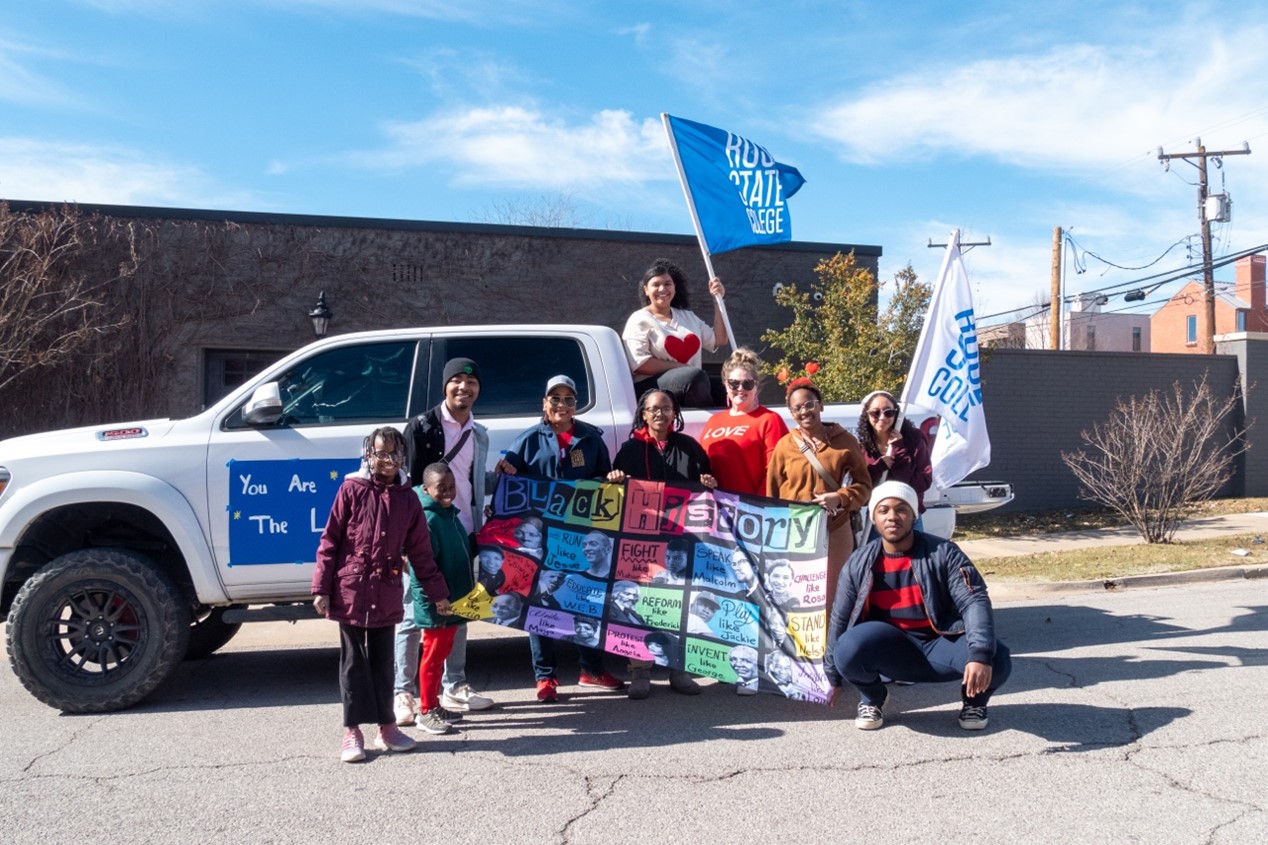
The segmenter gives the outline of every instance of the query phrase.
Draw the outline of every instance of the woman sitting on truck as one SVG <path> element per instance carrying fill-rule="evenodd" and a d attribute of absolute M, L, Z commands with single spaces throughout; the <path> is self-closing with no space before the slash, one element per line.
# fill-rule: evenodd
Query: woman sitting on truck
<path fill-rule="evenodd" d="M 717 299 L 725 295 L 725 288 L 718 278 L 711 279 L 708 288 L 715 301 L 712 327 L 690 310 L 686 275 L 678 266 L 666 259 L 658 259 L 644 274 L 638 290 L 644 306 L 628 317 L 622 336 L 635 382 L 635 396 L 655 387 L 670 392 L 685 406 L 705 408 L 713 406 L 709 377 L 701 368 L 702 348 L 712 351 L 727 343 L 728 335 Z"/>
<path fill-rule="evenodd" d="M 885 391 L 875 391 L 864 397 L 856 431 L 858 440 L 863 450 L 873 487 L 887 481 L 900 481 L 909 485 L 916 491 L 918 504 L 916 530 L 922 530 L 923 524 L 919 517 L 925 510 L 923 495 L 933 482 L 929 445 L 923 432 L 909 420 L 905 419 L 893 395 Z"/>
<path fill-rule="evenodd" d="M 760 383 L 758 358 L 752 350 L 742 347 L 733 352 L 723 366 L 723 378 L 730 408 L 713 414 L 702 431 L 700 440 L 709 457 L 711 467 L 721 489 L 761 496 L 766 495 L 767 467 L 776 445 L 789 430 L 780 415 L 760 405 L 758 391 Z"/>

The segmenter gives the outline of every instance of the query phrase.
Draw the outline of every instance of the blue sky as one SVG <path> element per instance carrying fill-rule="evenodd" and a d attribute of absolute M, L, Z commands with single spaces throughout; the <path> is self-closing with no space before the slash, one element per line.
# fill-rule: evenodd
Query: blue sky
<path fill-rule="evenodd" d="M 1195 169 L 1177 161 L 1165 172 L 1155 153 L 1189 151 L 1199 135 L 1209 149 L 1252 149 L 1211 169 L 1212 191 L 1228 190 L 1234 221 L 1215 228 L 1216 256 L 1268 243 L 1268 26 L 1257 4 L 1076 2 L 947 4 L 934 2 L 632 3 L 543 0 L 0 0 L 0 197 L 450 221 L 496 222 L 507 208 L 566 207 L 575 226 L 690 234 L 691 226 L 658 115 L 663 111 L 743 134 L 802 171 L 808 182 L 790 203 L 796 239 L 882 245 L 882 279 L 909 263 L 932 282 L 942 254 L 926 246 L 959 227 L 965 240 L 992 240 L 966 256 L 980 316 L 1033 304 L 1048 290 L 1053 226 L 1069 229 L 1079 247 L 1125 267 L 1145 266 L 1197 229 Z M 1183 244 L 1146 271 L 1120 271 L 1088 256 L 1066 274 L 1069 293 L 1097 289 L 1188 264 Z M 1154 310 L 1179 282 L 1161 289 L 1138 309 Z"/>

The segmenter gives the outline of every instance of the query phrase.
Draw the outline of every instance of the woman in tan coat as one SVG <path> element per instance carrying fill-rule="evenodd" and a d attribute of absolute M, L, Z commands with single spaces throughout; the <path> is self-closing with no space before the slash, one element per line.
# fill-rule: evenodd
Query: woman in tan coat
<path fill-rule="evenodd" d="M 831 608 L 838 577 L 845 562 L 855 547 L 850 515 L 866 505 L 872 486 L 863 452 L 854 435 L 836 423 L 821 421 L 823 403 L 819 390 L 809 378 L 798 378 L 789 383 L 786 400 L 796 427 L 778 441 L 769 463 L 767 477 L 767 495 L 785 500 L 817 502 L 828 513 L 828 563 L 827 608 Z"/>

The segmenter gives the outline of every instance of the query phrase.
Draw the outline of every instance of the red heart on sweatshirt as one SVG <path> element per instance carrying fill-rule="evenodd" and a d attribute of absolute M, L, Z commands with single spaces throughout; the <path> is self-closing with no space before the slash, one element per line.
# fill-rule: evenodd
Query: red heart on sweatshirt
<path fill-rule="evenodd" d="M 700 338 L 693 334 L 689 334 L 684 338 L 670 335 L 665 338 L 665 350 L 668 355 L 682 364 L 687 364 L 700 349 L 701 345 Z"/>

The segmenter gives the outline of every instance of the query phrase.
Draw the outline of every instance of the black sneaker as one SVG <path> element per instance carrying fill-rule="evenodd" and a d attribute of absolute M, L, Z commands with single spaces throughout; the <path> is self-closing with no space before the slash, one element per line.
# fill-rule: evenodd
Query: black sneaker
<path fill-rule="evenodd" d="M 986 705 L 978 706 L 964 703 L 958 717 L 959 726 L 966 730 L 984 730 L 988 725 L 988 711 Z"/>
<path fill-rule="evenodd" d="M 443 706 L 438 705 L 430 711 L 444 721 L 450 724 L 455 724 L 463 720 L 463 714 L 447 708 Z"/>
<path fill-rule="evenodd" d="M 857 729 L 864 730 L 877 730 L 884 724 L 883 713 L 884 702 L 874 705 L 859 701 L 855 723 Z"/>

